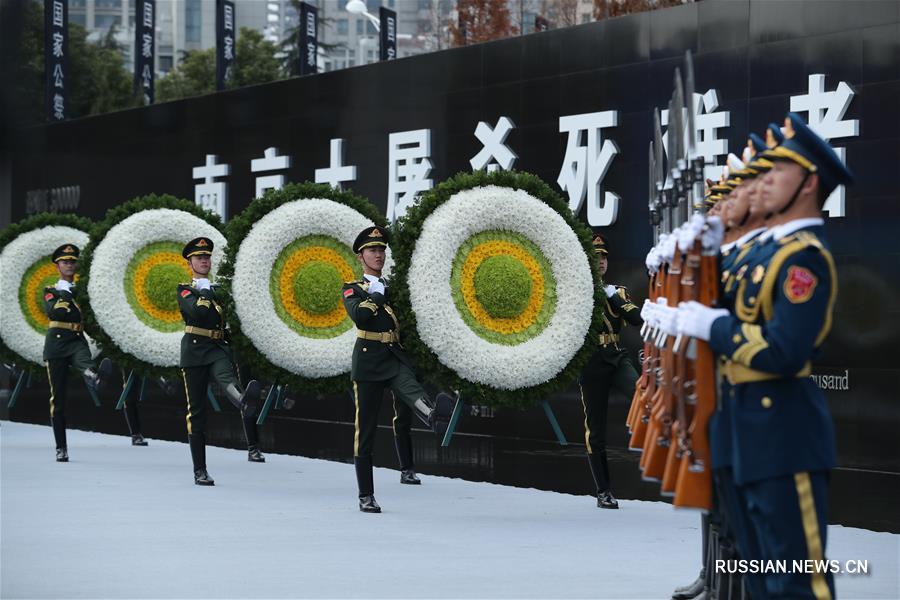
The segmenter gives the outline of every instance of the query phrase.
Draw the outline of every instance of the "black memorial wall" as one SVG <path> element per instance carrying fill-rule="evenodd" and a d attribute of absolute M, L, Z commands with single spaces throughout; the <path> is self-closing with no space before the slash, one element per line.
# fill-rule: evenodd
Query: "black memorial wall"
<path fill-rule="evenodd" d="M 895 238 L 900 206 L 896 177 L 900 156 L 900 6 L 893 1 L 707 1 L 569 28 L 19 131 L 15 133 L 12 162 L 12 220 L 40 208 L 48 190 L 79 186 L 76 213 L 95 218 L 126 199 L 153 192 L 195 198 L 194 168 L 205 164 L 207 154 L 230 166 L 229 175 L 215 179 L 228 185 L 228 214 L 237 214 L 254 198 L 256 177 L 283 174 L 286 181 L 310 180 L 331 162 L 330 140 L 343 139 L 343 165 L 357 166 L 357 180 L 343 184 L 388 209 L 390 133 L 430 129 L 431 180 L 438 182 L 470 165 L 483 146 L 474 133 L 480 120 L 494 128 L 502 116 L 515 124 L 505 143 L 518 157 L 514 168 L 534 172 L 555 187 L 566 155 L 567 133 L 561 133 L 560 117 L 616 110 L 615 125 L 600 130 L 601 140 L 613 140 L 616 151 L 599 187 L 620 197 L 616 219 L 605 231 L 614 249 L 609 278 L 629 287 L 640 302 L 645 284 L 643 258 L 651 242 L 647 210 L 647 147 L 652 135 L 652 110 L 667 105 L 674 71 L 688 48 L 694 54 L 698 93 L 703 93 L 708 123 L 727 123 L 709 133 L 722 141 L 707 139 L 718 164 L 724 164 L 723 148 L 739 155 L 749 131 L 761 132 L 797 103 L 804 117 L 815 113 L 856 174 L 858 184 L 846 192 L 843 216 L 831 216 L 826 225 L 837 262 L 841 284 L 832 333 L 814 371 L 830 402 L 837 427 L 841 467 L 834 476 L 836 520 L 897 530 L 900 524 L 878 498 L 895 496 L 900 483 L 900 457 L 894 449 L 900 418 L 900 367 L 900 249 Z M 539 410 L 525 413 L 489 412 L 463 419 L 457 450 L 421 456 L 422 468 L 477 478 L 586 493 L 591 485 L 576 445 L 563 450 L 549 443 L 553 434 Z M 321 430 L 353 420 L 347 398 L 303 399 L 292 412 L 273 412 L 262 436 L 274 449 L 343 458 L 350 451 Z M 636 481 L 632 456 L 622 450 L 625 398 L 617 398 L 611 409 L 610 437 L 623 497 L 654 497 L 656 491 Z M 176 402 L 148 391 L 147 410 L 156 410 L 159 437 L 183 438 Z M 569 440 L 581 440 L 581 408 L 575 392 L 551 399 Z M 45 390 L 36 384 L 13 411 L 13 418 L 43 420 Z M 262 158 L 269 147 L 290 158 L 289 168 L 251 173 L 251 160 Z M 78 425 L 90 428 L 97 416 L 86 407 Z M 625 342 L 637 349 L 637 334 L 631 331 Z M 233 444 L 237 438 L 223 431 L 219 441 Z M 393 465 L 387 446 L 378 460 Z"/>

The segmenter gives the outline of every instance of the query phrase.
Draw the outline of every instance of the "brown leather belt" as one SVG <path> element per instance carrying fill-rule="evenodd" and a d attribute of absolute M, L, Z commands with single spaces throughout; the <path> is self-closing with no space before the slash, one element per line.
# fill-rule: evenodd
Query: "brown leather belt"
<path fill-rule="evenodd" d="M 362 330 L 358 330 L 357 337 L 363 339 L 371 341 L 378 341 L 384 343 L 400 343 L 399 334 L 394 330 L 386 332 L 373 332 Z"/>
<path fill-rule="evenodd" d="M 619 334 L 599 334 L 598 337 L 599 343 L 604 346 L 612 344 L 618 343 L 619 339 Z"/>
<path fill-rule="evenodd" d="M 83 326 L 81 323 L 67 322 L 54 321 L 50 321 L 48 327 L 52 329 L 53 328 L 65 329 L 73 331 L 77 333 L 83 332 Z"/>
<path fill-rule="evenodd" d="M 183 329 L 185 333 L 207 337 L 215 340 L 224 339 L 224 330 L 214 330 L 191 326 L 187 326 Z"/>

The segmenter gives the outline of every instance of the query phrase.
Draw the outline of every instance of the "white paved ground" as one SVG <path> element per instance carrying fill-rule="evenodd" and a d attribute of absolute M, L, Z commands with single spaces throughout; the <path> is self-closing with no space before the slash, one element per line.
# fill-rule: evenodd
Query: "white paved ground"
<path fill-rule="evenodd" d="M 699 566 L 698 516 L 661 503 L 624 501 L 620 511 L 596 510 L 591 498 L 427 476 L 422 487 L 400 486 L 397 472 L 376 468 L 376 495 L 385 512 L 378 516 L 358 512 L 352 465 L 274 454 L 265 465 L 248 464 L 245 452 L 210 447 L 207 462 L 217 486 L 204 489 L 193 484 L 186 444 L 151 440 L 149 448 L 132 448 L 125 437 L 69 431 L 70 464 L 53 461 L 52 435 L 48 427 L 2 422 L 0 429 L 0 597 L 5 598 L 627 598 L 667 598 L 672 588 L 693 578 Z M 838 577 L 839 598 L 900 598 L 898 579 L 900 536 L 840 527 L 830 527 L 829 558 L 869 560 L 869 576 Z"/>

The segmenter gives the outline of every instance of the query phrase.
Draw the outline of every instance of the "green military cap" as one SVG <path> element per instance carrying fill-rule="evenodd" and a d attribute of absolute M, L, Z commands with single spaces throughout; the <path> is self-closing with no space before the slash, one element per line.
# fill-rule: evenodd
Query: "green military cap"
<path fill-rule="evenodd" d="M 359 254 L 365 248 L 375 246 L 381 246 L 386 247 L 389 242 L 389 234 L 386 229 L 378 226 L 373 226 L 365 229 L 356 237 L 352 248 L 354 253 Z"/>
<path fill-rule="evenodd" d="M 52 257 L 53 263 L 63 260 L 78 260 L 80 252 L 79 248 L 73 244 L 63 244 L 54 250 Z"/>
<path fill-rule="evenodd" d="M 184 247 L 182 252 L 182 256 L 187 259 L 196 255 L 211 255 L 213 251 L 214 245 L 213 241 L 206 237 L 198 237 L 188 242 Z"/>
<path fill-rule="evenodd" d="M 609 255 L 608 247 L 607 239 L 603 235 L 599 233 L 595 233 L 592 237 L 592 244 L 594 249 L 596 253 L 600 254 Z"/>

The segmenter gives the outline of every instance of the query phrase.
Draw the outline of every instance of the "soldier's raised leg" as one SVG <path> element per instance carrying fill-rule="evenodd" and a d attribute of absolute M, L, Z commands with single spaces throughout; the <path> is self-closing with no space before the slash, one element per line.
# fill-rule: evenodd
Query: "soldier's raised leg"
<path fill-rule="evenodd" d="M 386 382 L 380 381 L 371 382 L 363 381 L 353 381 L 353 388 L 355 410 L 354 461 L 358 485 L 360 511 L 378 513 L 382 511 L 374 498 L 373 467 L 372 456 L 379 412 Z"/>
<path fill-rule="evenodd" d="M 207 392 L 210 370 L 206 366 L 182 368 L 187 406 L 186 422 L 195 480 L 195 485 L 210 486 L 214 485 L 214 481 L 208 474 L 206 464 L 206 416 Z"/>
<path fill-rule="evenodd" d="M 407 404 L 397 399 L 396 394 L 393 394 L 393 401 L 394 417 L 392 421 L 392 426 L 397 454 L 400 465 L 401 475 L 400 482 L 404 484 L 419 485 L 422 481 L 416 476 L 415 468 L 411 434 L 412 411 Z"/>
<path fill-rule="evenodd" d="M 259 404 L 261 391 L 259 383 L 255 380 L 250 381 L 246 389 L 241 388 L 232 361 L 224 357 L 215 361 L 210 367 L 212 377 L 231 403 L 241 411 L 242 425 L 248 447 L 248 461 L 253 462 L 265 463 L 265 458 L 258 448 L 258 435 L 256 421 L 257 408 Z"/>
<path fill-rule="evenodd" d="M 452 398 L 444 392 L 439 393 L 434 400 L 431 400 L 427 392 L 417 379 L 413 370 L 404 363 L 400 363 L 395 376 L 387 382 L 389 388 L 393 391 L 395 398 L 405 404 L 418 419 L 436 433 L 442 434 L 446 429 L 452 408 Z"/>

